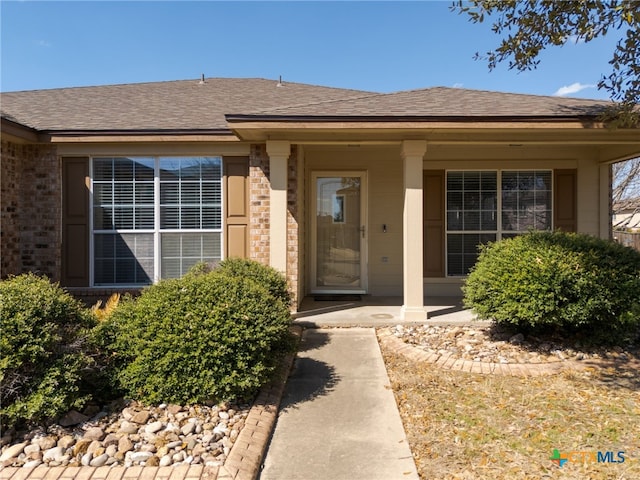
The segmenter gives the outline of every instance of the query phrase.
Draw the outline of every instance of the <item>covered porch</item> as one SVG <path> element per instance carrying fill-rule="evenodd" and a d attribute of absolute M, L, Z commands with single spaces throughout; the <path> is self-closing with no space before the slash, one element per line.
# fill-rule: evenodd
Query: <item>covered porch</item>
<path fill-rule="evenodd" d="M 269 264 L 294 279 L 299 316 L 327 308 L 327 301 L 318 307 L 309 307 L 308 296 L 344 294 L 361 295 L 367 321 L 396 319 L 408 322 L 426 321 L 428 312 L 424 302 L 423 233 L 423 163 L 428 143 L 422 139 L 397 142 L 345 144 L 269 141 L 265 145 L 269 160 L 269 238 Z M 370 313 L 371 307 L 391 307 L 399 301 L 399 307 L 391 312 Z M 331 305 L 344 311 L 345 304 Z M 350 313 L 360 316 L 361 309 Z M 337 324 L 349 322 L 343 317 Z M 333 321 L 323 316 L 323 321 Z M 295 182 L 291 177 L 295 170 Z"/>
<path fill-rule="evenodd" d="M 265 141 L 265 167 L 262 174 L 268 183 L 268 202 L 263 203 L 268 214 L 268 262 L 289 277 L 296 297 L 297 321 L 329 325 L 381 325 L 394 323 L 472 321 L 472 313 L 463 309 L 460 300 L 465 268 L 450 270 L 451 257 L 446 241 L 461 232 L 448 232 L 448 172 L 492 172 L 492 207 L 475 207 L 479 215 L 487 212 L 494 215 L 493 240 L 526 231 L 526 228 L 501 228 L 507 217 L 501 216 L 502 188 L 506 189 L 507 171 L 512 177 L 520 172 L 543 182 L 544 228 L 561 228 L 605 238 L 610 238 L 610 164 L 637 154 L 637 139 L 624 130 L 616 132 L 587 125 L 571 117 L 551 124 L 540 122 L 482 122 L 466 124 L 421 122 L 400 124 L 369 119 L 365 122 L 326 123 L 288 118 L 281 122 L 270 119 L 228 119 L 241 139 L 252 142 Z M 349 272 L 343 293 L 339 285 L 322 283 L 318 253 L 320 249 L 319 218 L 332 225 L 344 223 L 352 185 L 360 185 L 362 207 L 356 235 L 364 239 L 359 255 L 360 276 Z M 340 187 L 334 187 L 326 201 L 330 211 L 319 213 L 321 179 L 345 181 Z M 321 294 L 362 294 L 361 301 L 316 301 L 311 297 Z M 460 257 L 476 252 L 474 245 L 461 251 Z M 485 228 L 471 228 L 472 235 L 481 236 Z"/>
<path fill-rule="evenodd" d="M 293 314 L 295 323 L 312 327 L 344 327 L 348 326 L 379 327 L 401 324 L 409 325 L 413 324 L 424 323 L 424 321 L 407 319 L 403 314 L 404 297 L 396 296 L 346 295 L 341 298 L 335 297 L 320 300 L 317 296 L 310 295 L 303 299 L 297 312 Z M 476 315 L 470 310 L 463 307 L 461 297 L 436 297 L 430 296 L 423 299 L 424 305 L 423 310 L 429 324 L 437 325 L 466 324 L 486 324 L 487 322 L 477 320 Z"/>

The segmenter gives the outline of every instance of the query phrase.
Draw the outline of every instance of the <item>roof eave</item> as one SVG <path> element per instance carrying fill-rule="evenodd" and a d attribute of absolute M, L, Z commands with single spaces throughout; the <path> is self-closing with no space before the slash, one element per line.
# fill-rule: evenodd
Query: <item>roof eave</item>
<path fill-rule="evenodd" d="M 343 123 L 347 122 L 370 123 L 412 122 L 433 123 L 472 123 L 485 122 L 490 123 L 503 122 L 507 123 L 554 122 L 561 122 L 574 121 L 593 124 L 599 123 L 599 115 L 594 114 L 576 115 L 497 115 L 493 116 L 479 115 L 459 115 L 455 116 L 437 115 L 285 115 L 243 114 L 226 114 L 225 118 L 228 123 L 257 122 L 290 122 L 299 123 L 303 122 L 310 123 L 335 122 Z"/>
<path fill-rule="evenodd" d="M 176 141 L 182 142 L 187 141 L 240 141 L 232 130 L 224 128 L 215 129 L 106 129 L 102 130 L 86 129 L 43 130 L 40 135 L 45 137 L 52 143 L 61 143 L 80 142 L 84 143 L 99 142 L 148 142 L 155 141 L 159 142 Z"/>
<path fill-rule="evenodd" d="M 173 129 L 43 129 L 39 133 L 58 136 L 77 136 L 81 135 L 90 136 L 94 135 L 105 136 L 138 135 L 142 136 L 149 135 L 227 135 L 232 133 L 230 129 L 225 128 L 207 129 L 184 129 L 177 128 Z"/>
<path fill-rule="evenodd" d="M 241 139 L 247 141 L 264 141 L 268 139 L 314 140 L 330 134 L 335 140 L 339 137 L 345 140 L 359 138 L 368 138 L 375 134 L 379 139 L 394 140 L 431 137 L 445 135 L 491 135 L 497 132 L 507 132 L 511 135 L 531 135 L 535 132 L 571 132 L 582 136 L 585 132 L 608 131 L 607 127 L 596 115 L 570 116 L 546 115 L 508 116 L 334 116 L 230 114 L 225 117 L 233 132 Z"/>
<path fill-rule="evenodd" d="M 18 122 L 10 119 L 2 115 L 0 125 L 0 131 L 3 137 L 9 137 L 15 141 L 27 143 L 37 143 L 41 141 L 38 131 L 32 128 Z"/>

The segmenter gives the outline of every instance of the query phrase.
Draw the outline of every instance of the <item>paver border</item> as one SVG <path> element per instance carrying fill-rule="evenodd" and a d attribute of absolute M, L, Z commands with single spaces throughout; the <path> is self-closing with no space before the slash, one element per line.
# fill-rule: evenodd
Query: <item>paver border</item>
<path fill-rule="evenodd" d="M 566 369 L 581 369 L 587 366 L 573 361 L 546 363 L 513 363 L 505 364 L 489 362 L 479 362 L 458 358 L 449 353 L 441 355 L 427 352 L 416 346 L 411 345 L 394 335 L 390 328 L 376 329 L 379 342 L 393 352 L 400 354 L 413 361 L 429 363 L 445 370 L 460 371 L 469 373 L 518 376 L 523 377 L 532 377 L 557 374 Z"/>
<path fill-rule="evenodd" d="M 284 357 L 279 368 L 271 382 L 261 388 L 239 434 L 222 466 L 184 465 L 161 467 L 134 466 L 130 467 L 119 466 L 115 467 L 106 466 L 100 467 L 46 467 L 40 466 L 31 468 L 17 467 L 0 467 L 0 480 L 256 480 L 275 424 L 280 403 L 297 351 L 295 350 Z M 304 329 L 298 325 L 291 325 L 291 331 L 298 342 Z"/>

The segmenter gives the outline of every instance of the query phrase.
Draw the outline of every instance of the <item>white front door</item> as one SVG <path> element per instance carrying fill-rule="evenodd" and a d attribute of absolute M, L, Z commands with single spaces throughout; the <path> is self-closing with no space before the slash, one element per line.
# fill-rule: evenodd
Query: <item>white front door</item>
<path fill-rule="evenodd" d="M 311 293 L 366 293 L 367 288 L 366 267 L 366 240 L 367 236 L 366 215 L 366 172 L 313 172 L 312 177 L 312 212 Z"/>

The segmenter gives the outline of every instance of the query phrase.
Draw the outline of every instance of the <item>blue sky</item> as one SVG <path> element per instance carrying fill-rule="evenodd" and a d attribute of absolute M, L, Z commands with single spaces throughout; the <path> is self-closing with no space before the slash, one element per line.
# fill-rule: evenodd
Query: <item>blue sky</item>
<path fill-rule="evenodd" d="M 1 64 L 0 91 L 10 91 L 200 78 L 201 73 L 208 77 L 258 77 L 338 87 L 386 92 L 440 86 L 552 95 L 567 86 L 569 96 L 606 99 L 606 93 L 594 88 L 601 76 L 609 72 L 608 61 L 622 33 L 614 31 L 604 39 L 585 44 L 570 43 L 544 53 L 541 64 L 536 71 L 518 73 L 501 66 L 490 73 L 485 62 L 472 59 L 476 51 L 485 52 L 497 46 L 500 38 L 492 33 L 489 24 L 476 25 L 449 9 L 451 1 L 359 2 L 260 1 L 256 2 L 176 1 L 114 1 L 110 2 L 76 1 L 67 2 L 2 0 L 0 4 L 1 26 Z"/>

